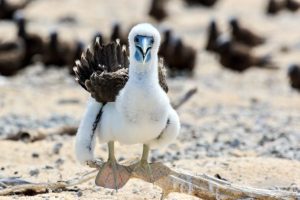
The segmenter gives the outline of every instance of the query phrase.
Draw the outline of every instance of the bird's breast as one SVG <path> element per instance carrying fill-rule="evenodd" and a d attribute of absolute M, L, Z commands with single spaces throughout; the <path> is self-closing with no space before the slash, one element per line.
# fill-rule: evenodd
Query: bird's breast
<path fill-rule="evenodd" d="M 133 123 L 156 123 L 165 118 L 167 112 L 169 101 L 166 95 L 159 86 L 158 87 L 139 89 L 132 89 L 127 91 L 122 94 L 121 98 L 117 100 L 118 104 L 119 104 L 117 108 L 123 115 L 128 122 Z"/>
<path fill-rule="evenodd" d="M 159 85 L 156 87 L 143 87 L 143 89 L 129 88 L 122 89 L 117 98 L 115 103 L 111 105 L 111 111 L 104 112 L 104 119 L 102 125 L 103 129 L 102 133 L 103 137 L 103 141 L 115 140 L 125 144 L 143 143 L 154 139 L 159 136 L 166 125 L 170 107 L 168 98 Z M 106 132 L 110 133 L 105 135 L 108 137 L 105 139 L 104 134 Z M 104 127 L 104 123 L 108 125 Z M 105 127 L 108 128 L 105 132 Z"/>

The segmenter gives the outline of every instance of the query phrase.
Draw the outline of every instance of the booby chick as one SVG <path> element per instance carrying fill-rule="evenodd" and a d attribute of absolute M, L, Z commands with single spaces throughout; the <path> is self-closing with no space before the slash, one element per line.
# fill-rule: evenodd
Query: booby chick
<path fill-rule="evenodd" d="M 252 67 L 255 67 L 267 69 L 278 69 L 278 67 L 273 63 L 271 59 L 272 58 L 270 55 L 258 56 L 254 55 L 249 47 L 243 45 L 232 40 L 224 35 L 222 35 L 218 38 L 217 42 L 217 46 L 216 51 L 219 56 L 220 63 L 226 68 L 239 72 L 242 72 Z"/>
<path fill-rule="evenodd" d="M 116 22 L 117 23 L 113 24 L 112 30 L 110 38 L 111 41 L 115 41 L 115 40 L 119 39 L 121 44 L 123 45 L 127 45 L 128 40 L 126 36 L 127 35 L 123 33 L 121 26 L 121 24 Z"/>
<path fill-rule="evenodd" d="M 22 65 L 22 67 L 26 67 L 30 64 L 34 63 L 36 57 L 43 54 L 44 48 L 44 43 L 43 38 L 39 35 L 34 33 L 30 33 L 28 32 L 28 28 L 27 21 L 21 11 L 15 12 L 14 19 L 18 28 L 18 37 L 22 40 L 23 40 L 25 47 L 25 56 Z"/>
<path fill-rule="evenodd" d="M 148 14 L 159 22 L 160 22 L 168 16 L 168 14 L 165 7 L 167 6 L 165 6 L 167 2 L 167 1 L 163 0 L 165 1 L 157 0 L 152 0 L 149 12 Z"/>
<path fill-rule="evenodd" d="M 266 8 L 266 13 L 270 15 L 275 15 L 277 14 L 285 8 L 286 4 L 284 1 L 270 0 L 269 1 Z"/>
<path fill-rule="evenodd" d="M 117 141 L 123 144 L 132 144 L 143 143 L 143 152 L 141 160 L 135 166 L 147 172 L 151 181 L 151 167 L 148 162 L 148 157 L 150 149 L 165 146 L 172 142 L 179 134 L 180 126 L 179 118 L 176 112 L 172 107 L 169 99 L 166 93 L 159 84 L 159 64 L 158 52 L 161 38 L 158 31 L 152 25 L 144 23 L 145 24 L 139 24 L 132 28 L 128 36 L 129 50 L 129 67 L 128 80 L 125 85 L 118 94 L 114 102 L 106 102 L 100 103 L 91 98 L 88 103 L 84 116 L 80 124 L 76 137 L 76 155 L 78 160 L 82 163 L 92 166 L 96 161 L 93 154 L 95 143 L 94 130 L 101 143 L 108 143 L 108 147 L 109 151 L 108 160 L 101 169 L 96 179 L 96 184 L 108 188 L 119 189 L 127 182 L 121 179 L 125 176 L 129 176 L 125 166 L 119 165 L 116 160 L 114 153 L 114 142 Z"/>
<path fill-rule="evenodd" d="M 18 3 L 17 2 L 13 2 L 5 0 L 0 0 L 0 19 L 13 19 L 14 15 L 17 11 L 25 8 L 29 3 L 33 1 L 34 0 L 28 0 L 22 1 Z"/>
<path fill-rule="evenodd" d="M 300 7 L 300 3 L 296 1 L 292 0 L 286 0 L 285 5 L 286 3 L 286 7 L 289 11 L 294 12 L 298 11 L 298 10 Z"/>
<path fill-rule="evenodd" d="M 262 44 L 265 43 L 266 40 L 267 39 L 263 37 L 258 35 L 249 29 L 246 29 L 248 28 L 242 26 L 237 18 L 233 17 L 235 18 L 230 19 L 230 21 L 229 22 L 232 29 L 232 35 L 233 39 L 240 43 L 241 43 L 250 47 L 254 47 Z"/>
<path fill-rule="evenodd" d="M 221 32 L 220 32 L 216 22 L 215 20 L 212 20 L 209 25 L 207 32 L 207 41 L 205 49 L 208 51 L 215 52 L 217 47 L 217 40 L 218 38 L 221 34 Z"/>
<path fill-rule="evenodd" d="M 288 74 L 291 87 L 300 91 L 300 65 L 294 64 L 290 66 L 289 66 L 288 70 Z"/>

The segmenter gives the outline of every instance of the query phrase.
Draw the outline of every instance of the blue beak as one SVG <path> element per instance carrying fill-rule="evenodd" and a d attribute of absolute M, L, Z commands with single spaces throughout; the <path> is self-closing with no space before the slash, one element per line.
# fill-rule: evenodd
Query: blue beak
<path fill-rule="evenodd" d="M 153 37 L 146 36 L 142 36 L 138 35 L 135 37 L 135 41 L 136 51 L 135 56 L 136 60 L 143 63 L 144 64 L 150 60 L 151 58 L 151 51 L 150 51 L 152 47 L 153 43 Z"/>

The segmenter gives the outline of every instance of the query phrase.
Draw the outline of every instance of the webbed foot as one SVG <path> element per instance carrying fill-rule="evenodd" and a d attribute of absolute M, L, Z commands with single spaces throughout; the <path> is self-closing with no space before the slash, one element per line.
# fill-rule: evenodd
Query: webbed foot
<path fill-rule="evenodd" d="M 133 169 L 134 172 L 138 174 L 146 174 L 147 176 L 147 180 L 145 181 L 152 183 L 154 183 L 155 180 L 153 176 L 151 164 L 147 161 L 145 160 L 141 160 L 137 163 L 136 163 Z"/>
<path fill-rule="evenodd" d="M 114 159 L 110 159 L 105 163 L 103 164 L 99 171 L 95 180 L 96 185 L 106 188 L 113 189 L 117 190 L 121 188 L 127 183 L 130 178 L 131 173 L 129 168 L 125 166 L 118 164 L 116 160 Z"/>

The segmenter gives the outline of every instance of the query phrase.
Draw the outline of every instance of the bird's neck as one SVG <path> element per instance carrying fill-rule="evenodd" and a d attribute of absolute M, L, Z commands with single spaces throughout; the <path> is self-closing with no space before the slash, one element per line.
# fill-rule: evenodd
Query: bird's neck
<path fill-rule="evenodd" d="M 132 83 L 143 84 L 158 84 L 159 81 L 158 76 L 158 56 L 156 55 L 157 56 L 153 56 L 149 62 L 144 64 L 143 64 L 136 62 L 131 62 L 129 68 L 129 77 L 128 82 Z"/>
<path fill-rule="evenodd" d="M 26 36 L 25 24 L 24 23 L 20 23 L 18 29 L 18 36 L 23 38 L 27 37 Z"/>

